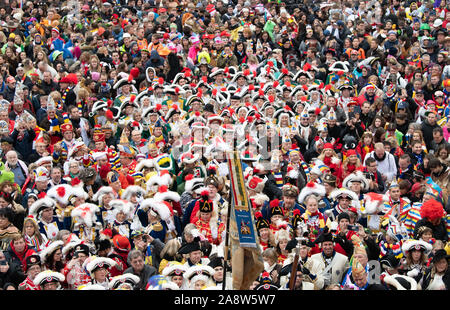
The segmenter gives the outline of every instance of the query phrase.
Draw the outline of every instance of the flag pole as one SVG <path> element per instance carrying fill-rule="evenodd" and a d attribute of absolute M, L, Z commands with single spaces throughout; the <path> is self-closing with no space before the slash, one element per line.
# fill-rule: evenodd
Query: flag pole
<path fill-rule="evenodd" d="M 223 275 L 223 285 L 222 290 L 226 290 L 226 281 L 228 256 L 229 250 L 228 252 L 229 246 L 229 234 L 230 216 L 231 200 L 230 198 L 232 194 L 230 191 L 230 196 L 228 197 L 227 216 L 226 227 L 225 232 L 226 230 L 225 239 L 224 256 Z"/>
<path fill-rule="evenodd" d="M 222 290 L 226 290 L 226 283 L 228 255 L 229 251 L 228 252 L 229 246 L 229 232 L 230 218 L 231 212 L 230 212 L 232 200 L 231 201 L 232 191 L 230 191 L 230 195 L 228 196 L 227 217 L 225 232 L 225 239 L 224 254 L 223 275 L 223 283 Z M 226 160 L 229 161 L 229 157 L 227 155 Z"/>

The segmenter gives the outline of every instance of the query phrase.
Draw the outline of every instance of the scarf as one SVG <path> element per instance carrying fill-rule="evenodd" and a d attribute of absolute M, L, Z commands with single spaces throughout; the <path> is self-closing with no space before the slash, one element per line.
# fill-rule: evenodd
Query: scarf
<path fill-rule="evenodd" d="M 303 219 L 304 218 L 310 232 L 311 232 L 310 237 L 312 237 L 312 240 L 315 239 L 325 226 L 325 220 L 323 214 L 317 211 L 313 213 L 312 213 L 307 210 L 303 215 Z"/>
<path fill-rule="evenodd" d="M 68 92 L 72 89 L 69 87 L 67 87 L 63 92 L 61 98 L 62 103 L 65 103 L 65 101 L 67 97 Z"/>
<path fill-rule="evenodd" d="M 60 129 L 58 117 L 55 114 L 55 118 L 52 119 L 48 117 L 48 121 L 50 122 L 50 126 L 49 131 L 58 132 L 60 132 Z"/>

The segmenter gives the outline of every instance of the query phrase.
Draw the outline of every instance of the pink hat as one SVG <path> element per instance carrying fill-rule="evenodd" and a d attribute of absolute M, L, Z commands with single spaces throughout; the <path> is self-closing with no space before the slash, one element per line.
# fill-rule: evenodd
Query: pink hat
<path fill-rule="evenodd" d="M 191 36 L 190 39 L 191 43 L 195 45 L 196 44 L 200 43 L 200 41 L 198 37 L 199 36 Z"/>
<path fill-rule="evenodd" d="M 98 72 L 92 72 L 91 74 L 92 80 L 97 81 L 98 81 L 100 77 L 100 73 Z"/>

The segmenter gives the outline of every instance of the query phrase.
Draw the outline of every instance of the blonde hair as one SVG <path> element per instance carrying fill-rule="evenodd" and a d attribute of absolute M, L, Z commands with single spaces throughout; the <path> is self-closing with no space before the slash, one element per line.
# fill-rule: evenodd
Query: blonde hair
<path fill-rule="evenodd" d="M 164 258 L 165 255 L 171 256 L 172 257 L 176 255 L 181 246 L 181 245 L 180 241 L 176 238 L 175 238 L 166 242 L 166 243 L 163 249 L 161 250 L 160 255 L 161 258 Z"/>
<path fill-rule="evenodd" d="M 54 102 L 59 102 L 61 99 L 61 93 L 58 91 L 53 91 L 48 95 L 51 96 Z"/>
<path fill-rule="evenodd" d="M 44 241 L 44 240 L 39 230 L 39 228 L 38 224 L 35 219 L 30 217 L 26 217 L 24 220 L 23 226 L 22 233 L 25 237 L 26 233 L 25 232 L 25 227 L 27 223 L 31 223 L 33 225 L 34 229 L 34 233 L 32 237 L 36 237 L 39 242 L 41 245 Z"/>
<path fill-rule="evenodd" d="M 263 251 L 262 256 L 263 258 L 267 258 L 272 260 L 276 262 L 278 261 L 278 255 L 275 249 L 273 248 L 267 248 L 267 249 Z"/>

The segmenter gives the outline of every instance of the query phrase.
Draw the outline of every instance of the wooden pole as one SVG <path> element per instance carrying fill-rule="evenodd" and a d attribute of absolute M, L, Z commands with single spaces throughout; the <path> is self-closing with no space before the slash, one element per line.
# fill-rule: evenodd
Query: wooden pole
<path fill-rule="evenodd" d="M 292 265 L 290 278 L 289 283 L 289 290 L 293 290 L 295 285 L 297 270 L 299 259 L 299 252 L 300 244 L 297 239 L 296 251 L 293 263 Z"/>
<path fill-rule="evenodd" d="M 225 232 L 225 239 L 224 254 L 223 275 L 223 283 L 222 290 L 226 290 L 226 285 L 227 265 L 228 260 L 229 240 L 229 233 L 230 219 L 230 215 L 232 199 L 231 198 L 232 192 L 231 190 L 228 199 L 227 214 L 227 218 Z M 228 158 L 227 156 L 227 160 L 229 160 Z"/>

